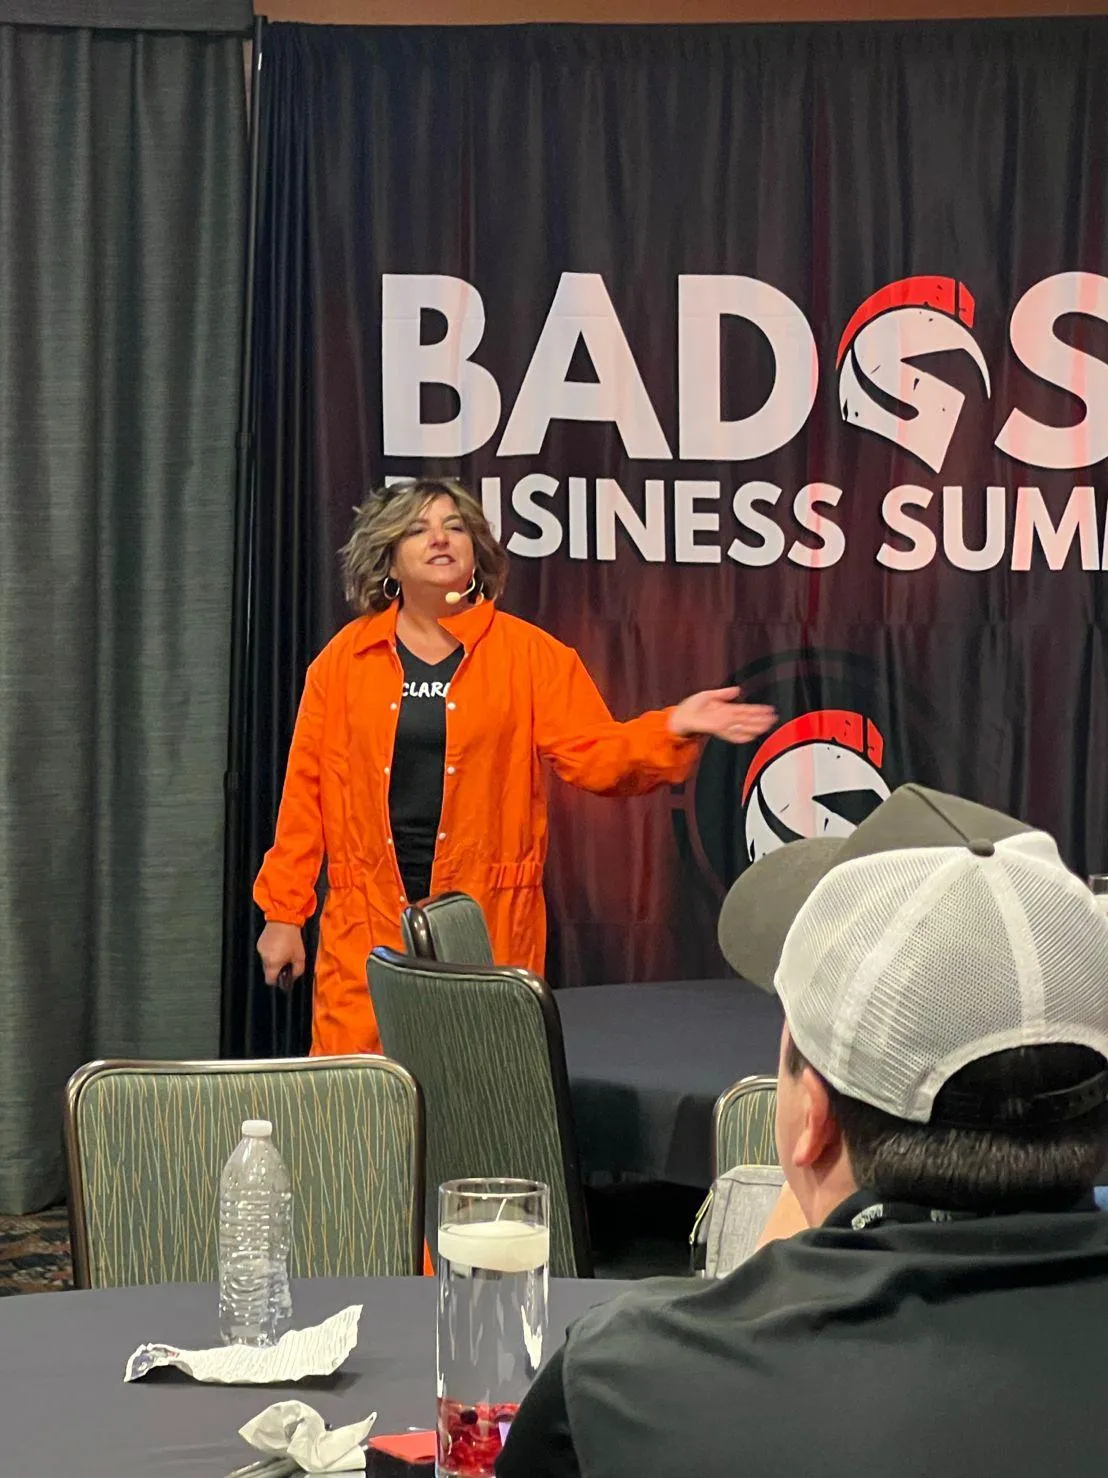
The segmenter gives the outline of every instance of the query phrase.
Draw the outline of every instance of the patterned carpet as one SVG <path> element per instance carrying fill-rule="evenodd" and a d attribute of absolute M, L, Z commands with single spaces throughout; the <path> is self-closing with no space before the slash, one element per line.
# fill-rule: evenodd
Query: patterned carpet
<path fill-rule="evenodd" d="M 67 1289 L 73 1286 L 66 1207 L 62 1206 L 30 1216 L 0 1215 L 0 1296 Z"/>

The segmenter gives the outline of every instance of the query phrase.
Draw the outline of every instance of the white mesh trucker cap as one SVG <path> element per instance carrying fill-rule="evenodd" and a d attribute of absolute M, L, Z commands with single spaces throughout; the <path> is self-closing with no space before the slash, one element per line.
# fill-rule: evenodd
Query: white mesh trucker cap
<path fill-rule="evenodd" d="M 793 1040 L 812 1066 L 841 1091 L 907 1121 L 927 1122 L 938 1090 L 968 1063 L 1009 1048 L 1057 1043 L 1084 1044 L 1108 1059 L 1108 921 L 1086 886 L 1064 866 L 1052 837 L 970 802 L 909 785 L 894 793 L 848 839 L 793 842 L 751 866 L 733 886 L 718 926 L 722 950 L 735 969 L 765 985 L 767 970 L 782 1001 Z M 1010 1103 L 1010 1122 L 1050 1123 L 1087 1112 L 1108 1097 L 1108 1077 L 1100 1073 L 1087 1083 Z"/>

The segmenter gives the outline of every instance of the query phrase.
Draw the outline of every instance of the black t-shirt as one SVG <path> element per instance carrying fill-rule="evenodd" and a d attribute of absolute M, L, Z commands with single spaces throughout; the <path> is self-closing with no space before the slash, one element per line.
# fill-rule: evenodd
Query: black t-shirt
<path fill-rule="evenodd" d="M 498 1478 L 730 1478 L 783 1473 L 852 1478 L 869 1473 L 908 1478 L 978 1478 L 987 1473 L 1012 1478 L 1099 1478 L 1108 1465 L 1108 1422 L 1104 1415 L 1102 1357 L 1108 1320 L 1108 1216 L 1093 1209 L 935 1221 L 926 1210 L 896 1221 L 872 1217 L 874 1196 L 862 1193 L 841 1205 L 821 1227 L 766 1247 L 724 1280 L 652 1280 L 585 1315 L 539 1375 L 512 1426 L 496 1469 Z"/>
<path fill-rule="evenodd" d="M 405 675 L 390 773 L 389 802 L 391 828 L 399 867 L 408 900 L 414 903 L 428 895 L 443 798 L 443 780 L 446 734 L 446 697 L 450 683 L 465 653 L 462 647 L 434 665 L 421 660 L 398 641 L 397 650 Z"/>

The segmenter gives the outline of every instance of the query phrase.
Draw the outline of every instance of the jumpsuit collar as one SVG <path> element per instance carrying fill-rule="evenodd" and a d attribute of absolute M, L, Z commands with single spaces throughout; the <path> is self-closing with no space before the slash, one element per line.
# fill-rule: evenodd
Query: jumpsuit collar
<path fill-rule="evenodd" d="M 491 625 L 496 609 L 494 602 L 488 600 L 464 608 L 458 613 L 442 618 L 439 624 L 459 641 L 468 653 L 485 634 Z M 394 645 L 399 604 L 394 603 L 385 611 L 361 618 L 361 627 L 354 644 L 354 654 L 360 654 L 377 645 Z"/>

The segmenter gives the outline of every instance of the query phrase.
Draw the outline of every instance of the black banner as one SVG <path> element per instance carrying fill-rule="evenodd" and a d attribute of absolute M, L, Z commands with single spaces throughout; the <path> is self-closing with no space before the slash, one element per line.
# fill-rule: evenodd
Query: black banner
<path fill-rule="evenodd" d="M 302 664 L 344 619 L 334 562 L 354 501 L 387 475 L 453 471 L 479 491 L 514 560 L 507 605 L 578 648 L 618 716 L 738 677 L 751 699 L 776 701 L 783 725 L 769 740 L 738 752 L 711 746 L 686 790 L 629 804 L 558 792 L 548 882 L 555 982 L 720 975 L 713 925 L 722 890 L 751 857 L 796 835 L 843 833 L 907 778 L 963 792 L 1051 828 L 1076 869 L 1106 866 L 1104 607 L 1108 433 L 1108 275 L 1104 200 L 1108 169 L 1108 29 L 1102 21 L 950 25 L 422 30 L 270 28 L 264 53 L 266 188 L 260 256 L 259 531 L 280 503 L 281 579 L 257 572 L 257 641 L 282 653 L 279 743 L 254 776 L 254 864 L 267 838 Z"/>

